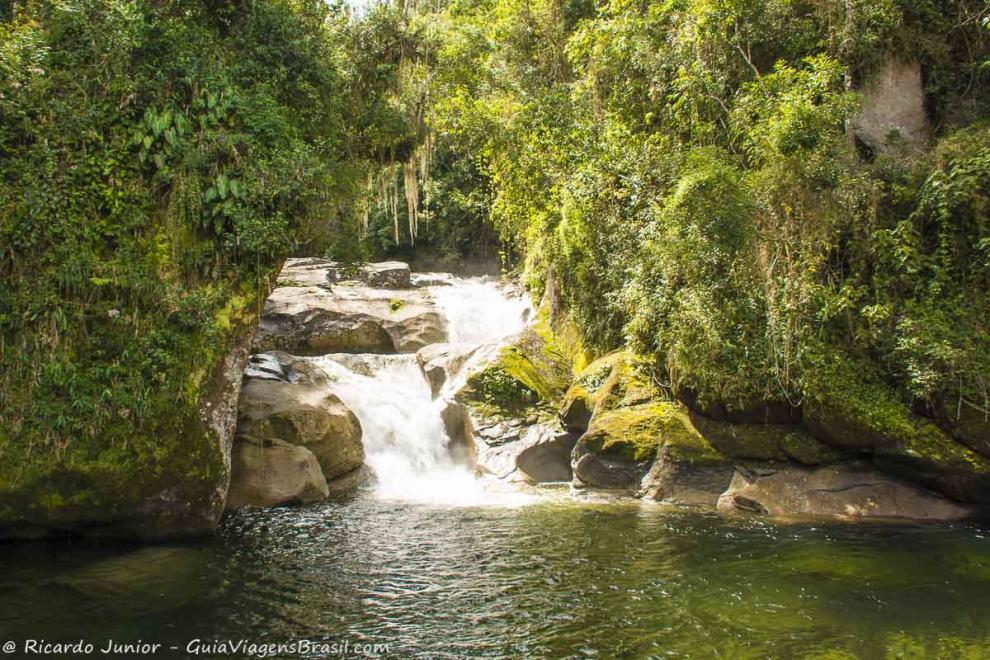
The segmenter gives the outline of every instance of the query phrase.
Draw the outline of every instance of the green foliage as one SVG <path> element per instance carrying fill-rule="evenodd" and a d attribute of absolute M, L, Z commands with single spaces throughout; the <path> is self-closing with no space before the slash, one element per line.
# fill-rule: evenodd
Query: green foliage
<path fill-rule="evenodd" d="M 488 223 L 525 260 L 528 280 L 538 285 L 553 277 L 586 344 L 602 352 L 629 344 L 652 364 L 652 379 L 676 392 L 687 389 L 709 402 L 788 401 L 797 406 L 815 391 L 818 347 L 826 344 L 876 370 L 879 387 L 903 407 L 931 415 L 946 408 L 986 411 L 989 349 L 986 120 L 990 113 L 990 33 L 986 6 L 973 0 L 824 2 L 676 0 L 662 3 L 616 0 L 580 4 L 545 0 L 533 3 L 454 2 L 432 18 L 444 27 L 437 54 L 430 122 L 447 150 L 471 161 L 447 185 L 435 214 L 457 208 L 459 225 Z M 921 62 L 934 133 L 934 149 L 863 155 L 849 132 L 862 100 L 855 91 L 892 57 Z M 455 188 L 466 196 L 484 189 L 491 208 L 457 206 Z"/>
<path fill-rule="evenodd" d="M 0 453 L 0 490 L 48 500 L 62 471 L 76 475 L 60 497 L 104 498 L 130 472 L 147 471 L 147 487 L 201 472 L 206 485 L 223 467 L 211 463 L 198 410 L 211 391 L 210 379 L 228 351 L 255 319 L 272 274 L 288 251 L 319 253 L 344 246 L 341 236 L 353 230 L 355 208 L 381 155 L 409 133 L 403 119 L 384 110 L 393 78 L 370 75 L 379 55 L 366 50 L 367 25 L 318 0 L 270 0 L 248 3 L 117 0 L 15 2 L 0 22 Z"/>

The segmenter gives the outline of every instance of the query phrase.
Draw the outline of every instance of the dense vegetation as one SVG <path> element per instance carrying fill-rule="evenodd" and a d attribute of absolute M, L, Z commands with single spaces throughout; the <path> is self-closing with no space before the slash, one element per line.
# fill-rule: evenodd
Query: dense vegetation
<path fill-rule="evenodd" d="M 914 424 L 915 415 L 933 417 L 964 436 L 959 419 L 982 420 L 983 429 L 960 439 L 985 436 L 990 366 L 990 124 L 990 36 L 987 5 L 969 0 L 865 0 L 840 3 L 785 0 L 671 0 L 666 2 L 566 0 L 460 0 L 420 17 L 436 44 L 430 122 L 439 146 L 459 168 L 435 171 L 434 178 L 457 190 L 433 202 L 439 207 L 480 196 L 491 202 L 470 208 L 474 221 L 490 223 L 525 261 L 525 272 L 537 289 L 552 271 L 588 345 L 604 351 L 627 343 L 650 361 L 655 381 L 700 405 L 746 409 L 754 400 L 847 409 L 875 425 Z M 894 56 L 921 63 L 934 139 L 922 150 L 892 136 L 880 150 L 855 140 L 850 126 L 861 108 L 860 88 Z"/>
<path fill-rule="evenodd" d="M 198 411 L 223 355 L 252 325 L 274 270 L 288 253 L 356 258 L 429 252 L 445 259 L 494 254 L 519 264 L 534 291 L 554 280 L 587 349 L 598 354 L 626 345 L 647 362 L 650 381 L 701 409 L 748 410 L 765 401 L 852 421 L 854 432 L 908 439 L 909 451 L 934 452 L 926 420 L 934 420 L 963 443 L 986 452 L 990 369 L 990 13 L 980 0 L 665 0 L 461 0 L 375 4 L 355 18 L 343 5 L 311 0 L 18 0 L 0 9 L 0 494 L 18 493 L 10 507 L 106 506 L 89 488 L 143 469 L 152 482 L 201 472 L 205 482 L 219 469 L 184 439 L 196 434 Z M 920 147 L 894 134 L 881 146 L 858 140 L 854 128 L 871 77 L 893 61 L 921 62 L 932 139 Z"/>
<path fill-rule="evenodd" d="M 29 0 L 5 4 L 0 21 L 0 495 L 0 519 L 5 506 L 57 509 L 66 504 L 112 508 L 106 498 L 128 499 L 125 487 L 139 473 L 148 486 L 198 474 L 208 484 L 218 469 L 195 432 L 208 383 L 230 346 L 250 331 L 273 272 L 286 253 L 357 253 L 356 207 L 366 198 L 367 182 L 395 146 L 416 141 L 416 131 L 395 96 L 400 56 L 395 46 L 394 15 L 358 22 L 343 8 L 315 0 L 226 1 L 116 0 Z"/>

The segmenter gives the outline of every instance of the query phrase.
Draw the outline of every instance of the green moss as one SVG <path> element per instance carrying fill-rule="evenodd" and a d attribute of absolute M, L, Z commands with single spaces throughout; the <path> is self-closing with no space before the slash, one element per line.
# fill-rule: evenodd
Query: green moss
<path fill-rule="evenodd" d="M 653 402 L 601 412 L 596 415 L 582 441 L 591 452 L 639 462 L 652 460 L 660 446 L 666 445 L 671 456 L 678 460 L 692 463 L 719 462 L 725 459 L 693 426 L 684 411 L 677 404 L 670 402 Z"/>
<path fill-rule="evenodd" d="M 545 321 L 538 320 L 536 324 L 528 329 L 513 343 L 502 348 L 495 359 L 467 378 L 467 386 L 459 397 L 475 405 L 485 405 L 502 414 L 518 414 L 528 408 L 545 408 L 555 404 L 562 398 L 570 383 L 572 356 L 558 339 Z"/>
<path fill-rule="evenodd" d="M 912 479 L 933 480 L 932 485 L 945 489 L 946 493 L 956 498 L 968 497 L 966 493 L 985 489 L 990 475 L 990 461 L 956 441 L 933 422 L 912 413 L 894 391 L 872 376 L 868 366 L 855 364 L 847 358 L 833 355 L 831 360 L 816 371 L 808 385 L 809 399 L 805 406 L 805 420 L 814 434 L 832 445 L 869 454 L 878 465 Z M 945 476 L 966 478 L 966 486 L 948 485 L 936 480 Z"/>

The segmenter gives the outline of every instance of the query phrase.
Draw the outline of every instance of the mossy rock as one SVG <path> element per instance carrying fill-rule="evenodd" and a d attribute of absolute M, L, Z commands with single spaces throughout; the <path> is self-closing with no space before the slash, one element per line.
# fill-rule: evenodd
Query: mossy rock
<path fill-rule="evenodd" d="M 638 462 L 647 462 L 653 460 L 660 445 L 667 445 L 672 456 L 678 460 L 694 463 L 725 460 L 723 456 L 696 430 L 683 409 L 673 402 L 652 402 L 628 407 L 605 411 L 595 415 L 588 430 L 580 441 L 592 453 Z"/>
<path fill-rule="evenodd" d="M 990 460 L 957 442 L 931 420 L 917 416 L 898 398 L 893 390 L 870 377 L 870 371 L 864 367 L 857 369 L 850 361 L 839 358 L 830 362 L 828 367 L 817 370 L 808 388 L 805 415 L 806 426 L 816 437 L 833 446 L 872 457 L 873 462 L 882 469 L 928 486 L 958 501 L 990 504 Z"/>
<path fill-rule="evenodd" d="M 599 412 L 637 405 L 654 399 L 658 394 L 655 388 L 642 376 L 630 351 L 624 350 L 612 353 L 597 359 L 581 371 L 565 395 L 559 411 L 559 418 L 566 428 L 577 431 L 586 429 L 592 416 Z"/>
<path fill-rule="evenodd" d="M 819 465 L 834 462 L 843 458 L 842 453 L 817 439 L 798 425 L 736 424 L 713 420 L 695 411 L 689 411 L 690 420 L 697 430 L 719 451 L 733 458 L 764 461 L 794 461 L 804 465 Z"/>
<path fill-rule="evenodd" d="M 458 394 L 458 399 L 474 407 L 485 410 L 488 416 L 513 416 L 529 410 L 554 404 L 563 396 L 572 378 L 571 356 L 557 343 L 547 323 L 539 322 L 521 333 L 516 340 L 501 349 L 496 358 L 468 377 L 465 388 Z"/>

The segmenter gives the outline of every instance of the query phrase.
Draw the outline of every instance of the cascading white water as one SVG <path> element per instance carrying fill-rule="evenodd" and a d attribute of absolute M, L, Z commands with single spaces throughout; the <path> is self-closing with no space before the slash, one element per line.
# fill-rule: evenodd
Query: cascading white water
<path fill-rule="evenodd" d="M 468 467 L 453 460 L 448 449 L 449 440 L 440 414 L 446 404 L 442 397 L 433 400 L 430 388 L 413 355 L 370 355 L 336 354 L 312 359 L 331 377 L 333 390 L 361 421 L 367 463 L 376 477 L 374 492 L 376 497 L 448 505 L 514 505 L 530 501 L 532 497 L 501 483 L 477 478 Z M 480 347 L 471 362 L 479 362 L 507 338 L 522 331 L 533 310 L 525 296 L 507 294 L 497 281 L 486 278 L 459 278 L 444 274 L 417 275 L 419 283 L 429 285 L 429 290 L 447 321 L 449 341 L 469 348 Z M 445 393 L 457 387 L 457 383 L 448 383 Z"/>

